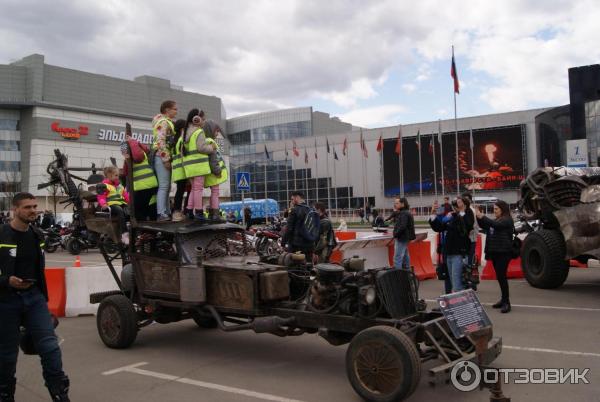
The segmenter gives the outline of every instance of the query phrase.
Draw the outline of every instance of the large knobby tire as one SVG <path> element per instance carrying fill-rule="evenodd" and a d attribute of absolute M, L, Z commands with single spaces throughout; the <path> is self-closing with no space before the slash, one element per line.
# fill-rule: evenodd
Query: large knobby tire
<path fill-rule="evenodd" d="M 133 305 L 129 299 L 123 295 L 119 294 L 106 297 L 100 304 L 97 314 L 97 327 L 99 335 L 104 344 L 111 348 L 119 349 L 128 348 L 135 340 L 138 332 L 136 312 Z"/>
<path fill-rule="evenodd" d="M 399 401 L 409 397 L 415 390 L 418 385 L 421 374 L 421 362 L 414 342 L 406 335 L 396 328 L 385 326 L 375 326 L 362 331 L 353 338 L 346 353 L 346 370 L 349 381 L 356 392 L 364 399 L 368 401 L 384 402 Z"/>
<path fill-rule="evenodd" d="M 561 232 L 553 230 L 541 229 L 532 233 L 525 238 L 521 254 L 521 262 L 524 275 L 530 285 L 537 288 L 548 289 L 560 287 L 566 281 L 569 271 L 569 263 L 565 260 L 566 250 L 565 241 Z"/>

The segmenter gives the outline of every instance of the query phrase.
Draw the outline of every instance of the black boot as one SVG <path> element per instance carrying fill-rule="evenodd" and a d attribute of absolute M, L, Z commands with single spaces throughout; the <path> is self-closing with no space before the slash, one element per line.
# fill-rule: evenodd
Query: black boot
<path fill-rule="evenodd" d="M 510 301 L 507 300 L 502 306 L 501 309 L 501 313 L 507 313 L 511 311 L 511 306 Z"/>
<path fill-rule="evenodd" d="M 500 300 L 494 304 L 493 303 L 492 308 L 497 309 L 501 308 L 504 304 L 504 299 L 502 299 Z"/>
<path fill-rule="evenodd" d="M 15 392 L 16 384 L 16 380 L 13 380 L 12 382 L 8 384 L 4 384 L 0 385 L 0 402 L 15 402 L 14 396 Z"/>
<path fill-rule="evenodd" d="M 194 216 L 194 220 L 202 224 L 206 224 L 207 222 L 207 220 L 202 209 L 198 210 L 197 209 Z"/>
<path fill-rule="evenodd" d="M 68 377 L 65 376 L 61 379 L 46 384 L 53 402 L 70 402 L 68 395 L 69 387 L 70 383 Z"/>
<path fill-rule="evenodd" d="M 225 221 L 221 218 L 220 214 L 219 209 L 211 209 L 213 208 L 209 209 L 209 223 L 217 224 L 220 223 L 224 223 Z"/>

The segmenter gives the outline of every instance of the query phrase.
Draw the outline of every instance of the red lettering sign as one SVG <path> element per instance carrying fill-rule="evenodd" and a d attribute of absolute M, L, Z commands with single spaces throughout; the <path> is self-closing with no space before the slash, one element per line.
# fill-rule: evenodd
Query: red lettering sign
<path fill-rule="evenodd" d="M 60 122 L 56 121 L 51 124 L 51 130 L 55 132 L 60 134 L 63 138 L 70 139 L 79 139 L 81 135 L 88 135 L 89 129 L 86 125 L 80 125 L 76 128 L 66 127 L 60 127 Z"/>

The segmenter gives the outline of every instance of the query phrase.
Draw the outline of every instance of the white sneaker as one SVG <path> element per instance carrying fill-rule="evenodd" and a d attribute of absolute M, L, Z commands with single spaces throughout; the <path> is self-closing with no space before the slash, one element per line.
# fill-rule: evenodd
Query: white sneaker
<path fill-rule="evenodd" d="M 172 216 L 172 221 L 175 222 L 180 222 L 186 219 L 182 212 L 178 211 L 175 211 Z"/>
<path fill-rule="evenodd" d="M 122 234 L 121 239 L 122 243 L 128 246 L 129 244 L 130 239 L 129 238 L 129 232 L 128 234 L 127 232 Z"/>

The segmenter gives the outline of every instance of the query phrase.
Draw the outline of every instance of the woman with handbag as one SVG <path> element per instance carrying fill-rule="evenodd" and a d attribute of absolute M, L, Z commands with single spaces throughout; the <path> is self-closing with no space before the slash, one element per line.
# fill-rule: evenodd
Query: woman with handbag
<path fill-rule="evenodd" d="M 501 313 L 507 313 L 511 311 L 511 306 L 509 298 L 509 290 L 507 278 L 507 271 L 508 265 L 513 256 L 512 248 L 514 228 L 514 224 L 508 204 L 505 201 L 499 200 L 494 204 L 493 211 L 495 219 L 491 219 L 485 216 L 478 206 L 476 214 L 477 221 L 480 227 L 485 230 L 487 236 L 486 238 L 485 253 L 486 259 L 491 260 L 494 268 L 501 292 L 501 299 L 491 307 L 501 309 Z"/>

